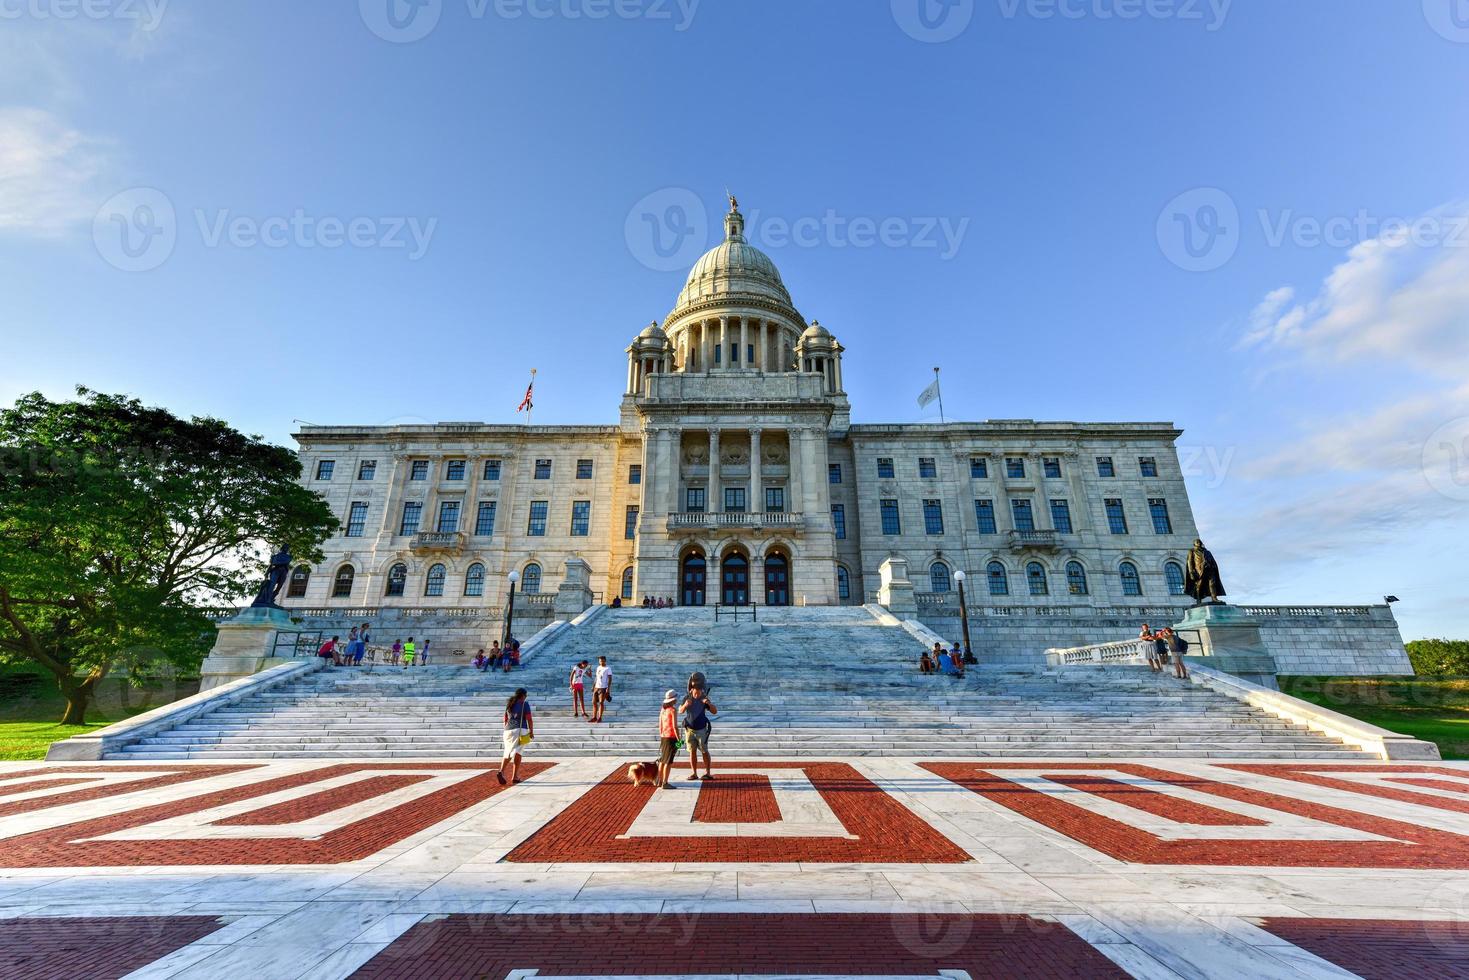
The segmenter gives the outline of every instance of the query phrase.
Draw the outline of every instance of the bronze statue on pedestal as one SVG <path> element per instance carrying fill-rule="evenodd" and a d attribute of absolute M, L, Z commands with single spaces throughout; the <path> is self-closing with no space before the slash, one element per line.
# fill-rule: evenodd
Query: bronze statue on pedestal
<path fill-rule="evenodd" d="M 1196 539 L 1188 556 L 1185 583 L 1185 592 L 1195 600 L 1195 605 L 1203 605 L 1206 599 L 1218 604 L 1227 593 L 1223 587 L 1218 565 L 1213 555 L 1204 545 L 1201 539 Z"/>

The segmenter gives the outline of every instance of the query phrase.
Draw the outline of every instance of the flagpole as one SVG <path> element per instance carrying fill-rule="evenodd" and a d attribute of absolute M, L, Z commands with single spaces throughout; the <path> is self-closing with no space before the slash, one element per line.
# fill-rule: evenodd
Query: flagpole
<path fill-rule="evenodd" d="M 527 415 L 526 426 L 529 427 L 532 425 L 532 419 L 534 406 L 532 397 L 528 394 L 531 399 L 527 407 Z M 533 368 L 531 371 L 530 385 L 527 392 L 532 392 L 535 379 L 538 370 Z"/>
<path fill-rule="evenodd" d="M 934 367 L 933 369 L 935 376 L 935 386 L 940 407 L 941 420 L 941 424 L 946 424 L 946 420 L 944 412 L 944 408 L 942 399 L 941 386 L 939 382 L 940 367 Z"/>

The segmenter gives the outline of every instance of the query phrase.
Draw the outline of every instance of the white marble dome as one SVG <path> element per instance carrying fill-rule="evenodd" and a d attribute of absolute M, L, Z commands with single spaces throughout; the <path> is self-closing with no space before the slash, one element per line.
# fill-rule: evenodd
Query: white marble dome
<path fill-rule="evenodd" d="M 744 239 L 744 219 L 738 210 L 732 210 L 726 217 L 726 239 L 701 257 L 694 265 L 676 304 L 675 312 L 708 300 L 741 295 L 768 298 L 788 306 L 792 305 L 791 297 L 773 261 L 763 252 Z"/>

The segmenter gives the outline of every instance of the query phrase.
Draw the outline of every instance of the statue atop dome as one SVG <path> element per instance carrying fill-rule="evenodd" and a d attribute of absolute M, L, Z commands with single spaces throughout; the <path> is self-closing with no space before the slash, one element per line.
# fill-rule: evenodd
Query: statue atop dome
<path fill-rule="evenodd" d="M 730 206 L 730 212 L 734 213 L 738 212 L 738 201 L 735 195 L 731 192 L 727 190 L 727 196 Z"/>

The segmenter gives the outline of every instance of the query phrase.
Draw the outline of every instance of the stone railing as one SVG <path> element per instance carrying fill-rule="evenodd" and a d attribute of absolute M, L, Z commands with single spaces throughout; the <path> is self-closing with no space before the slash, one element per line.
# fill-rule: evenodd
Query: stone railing
<path fill-rule="evenodd" d="M 1010 530 L 1008 534 L 1008 541 L 1010 549 L 1054 549 L 1060 546 L 1060 537 L 1059 532 L 1052 530 Z"/>
<path fill-rule="evenodd" d="M 522 605 L 529 607 L 554 607 L 556 593 L 517 593 L 515 600 L 517 606 Z"/>
<path fill-rule="evenodd" d="M 1374 609 L 1384 607 L 1358 606 L 1239 606 L 1240 610 L 1249 615 L 1259 618 L 1310 618 L 1327 617 L 1334 618 L 1349 617 L 1366 618 L 1371 617 Z"/>
<path fill-rule="evenodd" d="M 421 532 L 416 534 L 412 543 L 413 551 L 457 551 L 463 549 L 465 537 L 462 532 Z"/>
<path fill-rule="evenodd" d="M 1046 654 L 1048 663 L 1054 666 L 1068 666 L 1086 664 L 1145 664 L 1147 657 L 1147 641 L 1135 639 L 1124 641 L 1062 649 L 1047 649 Z"/>
<path fill-rule="evenodd" d="M 757 528 L 767 527 L 798 528 L 804 526 L 804 515 L 799 513 L 777 512 L 724 512 L 684 512 L 668 514 L 668 530 L 693 529 Z"/>
<path fill-rule="evenodd" d="M 353 622 L 358 621 L 367 622 L 381 617 L 416 618 L 433 616 L 451 618 L 476 618 L 498 620 L 503 616 L 499 608 L 484 606 L 402 606 L 389 605 L 376 607 L 291 607 L 286 610 L 295 619 L 322 618 Z"/>
<path fill-rule="evenodd" d="M 948 605 L 952 600 L 957 607 L 957 593 L 933 592 L 914 592 L 914 598 L 917 606 L 921 608 L 930 607 L 940 607 Z"/>

